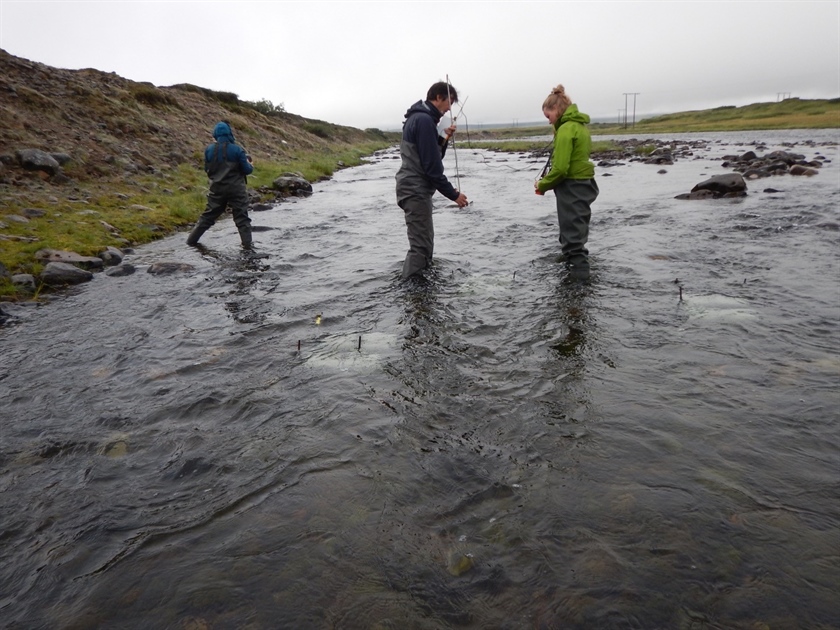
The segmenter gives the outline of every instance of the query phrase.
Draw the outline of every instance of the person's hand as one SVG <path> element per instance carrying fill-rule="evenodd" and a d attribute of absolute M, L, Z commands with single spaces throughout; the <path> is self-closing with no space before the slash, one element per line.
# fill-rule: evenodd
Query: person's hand
<path fill-rule="evenodd" d="M 451 137 L 456 132 L 457 126 L 453 124 L 445 130 L 445 133 L 447 137 Z"/>
<path fill-rule="evenodd" d="M 538 182 L 534 182 L 535 195 L 539 195 L 541 196 L 545 194 L 539 190 L 538 185 L 539 185 Z"/>
<path fill-rule="evenodd" d="M 455 202 L 459 208 L 461 208 L 466 207 L 469 203 L 468 199 L 467 198 L 463 193 L 459 192 L 458 196 Z"/>

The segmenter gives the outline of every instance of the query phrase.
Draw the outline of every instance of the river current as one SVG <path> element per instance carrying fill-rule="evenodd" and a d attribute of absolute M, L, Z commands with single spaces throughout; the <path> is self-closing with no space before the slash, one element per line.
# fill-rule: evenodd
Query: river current
<path fill-rule="evenodd" d="M 424 282 L 399 282 L 407 240 L 393 190 L 399 154 L 390 149 L 315 186 L 315 195 L 253 214 L 256 250 L 241 252 L 233 221 L 222 219 L 193 250 L 182 233 L 137 249 L 127 258 L 139 271 L 123 279 L 104 275 L 39 305 L 8 305 L 13 317 L 0 332 L 0 628 L 420 628 L 521 629 L 650 628 L 840 628 L 840 159 L 836 130 L 682 135 L 694 154 L 666 167 L 631 162 L 595 170 L 602 194 L 593 206 L 590 246 L 593 276 L 590 285 L 569 284 L 560 263 L 554 197 L 532 194 L 542 159 L 458 146 L 447 154 L 446 171 L 473 202 L 463 210 L 436 196 L 436 261 Z M 827 158 L 816 177 L 780 176 L 750 182 L 746 198 L 694 201 L 673 199 L 708 177 L 726 172 L 720 157 L 753 149 L 760 154 L 778 149 Z M 190 264 L 194 270 L 162 276 L 145 273 L 149 265 L 163 260 Z"/>

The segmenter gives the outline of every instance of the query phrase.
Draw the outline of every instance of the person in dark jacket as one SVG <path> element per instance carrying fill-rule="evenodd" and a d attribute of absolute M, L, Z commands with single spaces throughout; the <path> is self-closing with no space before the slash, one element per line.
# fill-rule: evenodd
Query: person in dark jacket
<path fill-rule="evenodd" d="M 200 238 L 215 222 L 228 206 L 231 208 L 234 222 L 239 232 L 242 245 L 247 248 L 252 245 L 251 221 L 248 215 L 249 202 L 246 185 L 246 177 L 253 172 L 251 159 L 242 148 L 236 144 L 230 125 L 224 121 L 216 124 L 213 132 L 214 142 L 205 148 L 205 170 L 210 180 L 210 186 L 206 209 L 200 217 L 186 242 L 191 246 L 197 245 Z"/>
<path fill-rule="evenodd" d="M 448 139 L 455 131 L 454 125 L 447 128 L 447 138 L 442 137 L 437 130 L 437 125 L 442 117 L 458 99 L 456 90 L 446 82 L 438 82 L 429 87 L 426 100 L 415 103 L 406 111 L 400 148 L 401 165 L 396 175 L 396 191 L 398 206 L 404 210 L 409 247 L 402 269 L 402 278 L 405 279 L 425 269 L 431 263 L 434 246 L 433 207 L 432 198 L 436 190 L 462 208 L 469 204 L 465 195 L 453 187 L 444 174 L 443 158 L 448 144 Z"/>

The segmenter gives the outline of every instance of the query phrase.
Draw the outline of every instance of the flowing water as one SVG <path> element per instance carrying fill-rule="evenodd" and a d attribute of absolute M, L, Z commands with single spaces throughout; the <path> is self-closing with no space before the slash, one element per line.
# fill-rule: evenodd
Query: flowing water
<path fill-rule="evenodd" d="M 243 254 L 232 221 L 223 220 L 204 236 L 202 249 L 186 248 L 184 233 L 141 248 L 128 257 L 139 272 L 123 279 L 102 276 L 41 306 L 7 306 L 15 317 L 0 330 L 0 626 L 7 628 L 840 628 L 840 424 L 840 162 L 835 131 L 690 135 L 695 155 L 667 167 L 630 163 L 596 170 L 602 194 L 594 205 L 590 246 L 594 279 L 589 286 L 567 283 L 560 262 L 553 196 L 534 196 L 531 186 L 543 160 L 466 148 L 447 154 L 447 171 L 474 202 L 463 211 L 436 197 L 436 263 L 424 282 L 398 281 L 407 239 L 394 197 L 395 151 L 386 151 L 316 187 L 314 196 L 253 214 L 257 251 Z M 719 158 L 760 146 L 829 159 L 815 178 L 784 176 L 750 182 L 746 199 L 675 201 L 674 197 L 711 175 L 729 172 Z M 144 271 L 160 260 L 187 263 L 195 269 L 161 277 Z"/>

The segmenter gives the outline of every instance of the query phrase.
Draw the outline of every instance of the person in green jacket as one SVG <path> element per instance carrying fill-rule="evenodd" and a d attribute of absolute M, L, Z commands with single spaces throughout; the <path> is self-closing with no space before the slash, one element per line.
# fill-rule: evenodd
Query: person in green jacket
<path fill-rule="evenodd" d="M 559 227 L 559 240 L 570 278 L 578 280 L 588 280 L 590 276 L 590 267 L 587 247 L 592 204 L 600 192 L 594 177 L 594 164 L 590 161 L 591 143 L 590 132 L 586 126 L 590 121 L 590 117 L 580 112 L 565 92 L 564 85 L 557 85 L 542 104 L 543 113 L 555 129 L 550 170 L 535 183 L 535 191 L 539 196 L 552 189 L 555 193 Z"/>

